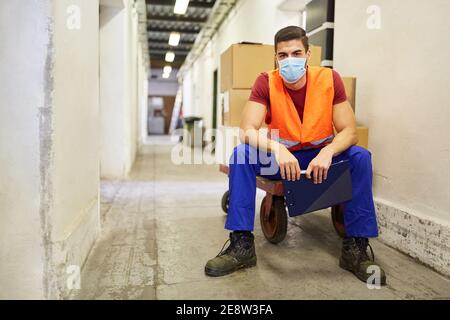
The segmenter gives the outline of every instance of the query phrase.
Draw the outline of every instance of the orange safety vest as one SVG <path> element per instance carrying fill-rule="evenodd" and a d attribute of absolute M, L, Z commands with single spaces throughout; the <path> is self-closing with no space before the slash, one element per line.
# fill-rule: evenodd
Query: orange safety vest
<path fill-rule="evenodd" d="M 271 138 L 276 140 L 283 144 L 289 149 L 306 149 L 317 148 L 330 143 L 334 137 L 333 124 L 332 120 L 334 92 L 334 86 L 332 70 L 327 68 L 309 66 L 306 73 L 307 81 L 307 86 L 303 118 L 302 122 L 290 96 L 277 69 L 268 72 L 269 78 L 269 90 L 271 114 L 271 122 L 268 127 Z M 279 130 L 278 137 L 273 133 L 274 128 Z"/>

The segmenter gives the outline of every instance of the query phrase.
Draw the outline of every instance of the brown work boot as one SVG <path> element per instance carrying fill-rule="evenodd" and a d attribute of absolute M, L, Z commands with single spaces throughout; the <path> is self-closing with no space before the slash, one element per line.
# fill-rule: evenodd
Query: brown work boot
<path fill-rule="evenodd" d="M 373 251 L 369 243 L 367 238 L 345 238 L 343 242 L 341 255 L 339 263 L 340 267 L 353 273 L 360 280 L 367 283 L 367 281 L 374 273 L 374 269 L 378 267 L 380 279 L 380 285 L 386 285 L 386 276 L 384 270 L 374 262 L 374 256 Z M 368 246 L 370 249 L 372 257 L 371 259 L 367 253 Z"/>
<path fill-rule="evenodd" d="M 250 232 L 230 232 L 230 239 L 225 243 L 223 247 L 230 241 L 230 245 L 224 250 L 222 249 L 220 253 L 214 258 L 208 261 L 205 267 L 205 274 L 209 276 L 216 277 L 223 276 L 232 273 L 238 269 L 251 267 L 255 266 L 257 261 L 254 243 L 254 235 Z"/>

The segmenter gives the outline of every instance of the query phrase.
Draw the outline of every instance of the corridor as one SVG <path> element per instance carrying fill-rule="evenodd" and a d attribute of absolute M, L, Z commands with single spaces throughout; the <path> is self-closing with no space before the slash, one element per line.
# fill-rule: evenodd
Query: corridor
<path fill-rule="evenodd" d="M 0 300 L 178 300 L 246 299 L 253 300 L 339 299 L 450 300 L 450 136 L 449 123 L 450 44 L 448 40 L 450 0 L 423 1 L 415 0 L 192 0 L 0 0 L 0 253 Z M 250 163 L 233 167 L 228 221 L 233 241 L 228 245 L 230 233 L 224 227 L 227 217 L 222 208 L 222 197 L 228 189 L 229 178 L 223 173 L 232 154 L 242 155 L 241 142 L 273 155 L 270 167 L 280 169 L 280 174 L 312 175 L 312 179 L 283 183 L 257 178 L 255 230 L 252 235 L 254 177 L 260 168 L 249 155 Z M 259 210 L 265 196 L 268 201 L 260 221 Z M 343 162 L 332 166 L 333 159 L 342 155 Z M 372 262 L 368 240 L 376 256 Z"/>
<path fill-rule="evenodd" d="M 255 218 L 256 250 L 258 254 L 258 267 L 240 271 L 222 278 L 210 278 L 205 276 L 203 270 L 205 262 L 219 252 L 229 233 L 223 228 L 225 217 L 220 206 L 221 195 L 227 188 L 227 177 L 218 172 L 217 165 L 205 165 L 175 166 L 170 160 L 170 152 L 173 145 L 168 137 L 150 137 L 148 143 L 142 150 L 127 181 L 102 181 L 101 192 L 102 233 L 89 255 L 81 277 L 81 289 L 74 298 L 83 299 L 285 299 L 450 299 L 450 281 L 437 273 L 399 252 L 376 240 L 371 241 L 378 260 L 389 276 L 388 285 L 380 289 L 368 290 L 365 284 L 355 279 L 353 275 L 339 268 L 337 263 L 341 245 L 341 241 L 332 228 L 328 210 L 289 219 L 288 234 L 285 240 L 277 245 L 267 243 L 260 229 L 259 216 Z M 257 198 L 257 208 L 263 195 L 260 191 Z"/>

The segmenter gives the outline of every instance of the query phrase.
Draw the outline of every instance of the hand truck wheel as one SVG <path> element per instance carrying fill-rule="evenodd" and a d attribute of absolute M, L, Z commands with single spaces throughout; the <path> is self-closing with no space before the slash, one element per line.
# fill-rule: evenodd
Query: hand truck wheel
<path fill-rule="evenodd" d="M 346 237 L 346 233 L 344 221 L 344 209 L 343 205 L 339 204 L 332 207 L 331 212 L 332 222 L 335 230 L 338 235 L 342 238 Z"/>
<path fill-rule="evenodd" d="M 274 196 L 269 194 L 264 197 L 261 204 L 260 215 L 260 221 L 262 230 L 265 237 L 268 241 L 275 244 L 281 242 L 285 238 L 287 231 L 287 223 L 288 219 L 285 204 L 285 200 L 283 196 Z"/>
<path fill-rule="evenodd" d="M 229 202 L 229 190 L 228 190 L 223 194 L 222 198 L 221 203 L 222 210 L 227 214 L 228 214 Z"/>

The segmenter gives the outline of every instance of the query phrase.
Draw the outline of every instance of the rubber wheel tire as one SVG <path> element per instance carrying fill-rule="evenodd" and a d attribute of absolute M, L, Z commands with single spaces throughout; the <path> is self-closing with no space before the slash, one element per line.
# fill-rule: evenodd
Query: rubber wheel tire
<path fill-rule="evenodd" d="M 272 196 L 272 204 L 270 212 L 267 210 L 265 203 L 268 196 L 265 196 L 261 203 L 260 216 L 260 221 L 262 230 L 265 237 L 270 243 L 276 244 L 284 240 L 286 236 L 287 230 L 287 225 L 288 219 L 286 210 L 284 197 L 278 196 Z"/>
<path fill-rule="evenodd" d="M 344 221 L 344 209 L 342 205 L 336 205 L 332 207 L 331 212 L 331 216 L 333 225 L 336 232 L 342 239 L 346 236 L 346 233 Z"/>
<path fill-rule="evenodd" d="M 224 212 L 224 213 L 228 214 L 229 202 L 229 191 L 230 190 L 226 191 L 222 197 L 221 204 L 222 209 Z"/>

